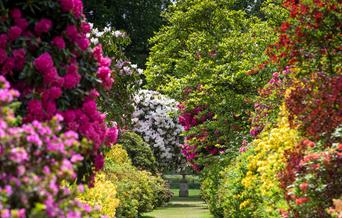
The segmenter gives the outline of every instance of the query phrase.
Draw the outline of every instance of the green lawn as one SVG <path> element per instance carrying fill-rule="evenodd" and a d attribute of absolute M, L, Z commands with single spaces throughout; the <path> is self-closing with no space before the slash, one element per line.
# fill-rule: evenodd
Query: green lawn
<path fill-rule="evenodd" d="M 143 218 L 213 218 L 208 209 L 206 204 L 200 199 L 199 195 L 200 191 L 197 189 L 189 189 L 189 197 L 186 198 L 182 197 L 178 197 L 178 189 L 172 189 L 174 196 L 171 201 L 167 206 L 157 209 L 149 213 L 144 214 Z"/>

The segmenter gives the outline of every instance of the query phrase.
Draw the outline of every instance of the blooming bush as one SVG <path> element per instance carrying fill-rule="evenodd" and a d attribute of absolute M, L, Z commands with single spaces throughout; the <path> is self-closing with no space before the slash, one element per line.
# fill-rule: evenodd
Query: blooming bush
<path fill-rule="evenodd" d="M 341 154 L 342 146 L 338 141 L 340 141 L 342 134 L 338 128 L 330 142 L 335 142 L 328 146 L 321 141 L 316 143 L 307 139 L 303 140 L 295 149 L 287 155 L 287 167 L 279 174 L 282 186 L 286 192 L 286 200 L 289 202 L 290 208 L 287 212 L 290 216 L 297 217 L 330 217 L 327 212 L 327 207 L 332 207 L 333 199 L 341 197 L 342 190 L 340 186 L 342 173 L 341 169 L 342 163 L 342 158 Z"/>
<path fill-rule="evenodd" d="M 96 102 L 99 92 L 112 89 L 113 81 L 110 58 L 103 55 L 100 45 L 91 50 L 89 39 L 85 36 L 90 30 L 90 26 L 84 19 L 82 2 L 78 0 L 66 0 L 54 1 L 48 0 L 31 2 L 23 1 L 9 1 L 5 0 L 0 6 L 1 21 L 0 28 L 0 71 L 21 94 L 19 99 L 22 103 L 18 113 L 22 116 L 25 123 L 33 121 L 47 121 L 57 114 L 61 114 L 64 119 L 63 123 L 64 129 L 76 131 L 81 137 L 85 137 L 92 142 L 87 149 L 83 150 L 84 159 L 78 171 L 80 180 L 86 180 L 94 169 L 98 170 L 102 168 L 104 144 L 110 146 L 117 141 L 117 127 L 108 128 L 105 122 L 105 115 L 99 112 Z"/>
<path fill-rule="evenodd" d="M 263 214 L 270 216 L 279 216 L 279 208 L 286 209 L 287 205 L 284 199 L 284 193 L 280 186 L 280 184 L 277 175 L 285 166 L 286 161 L 285 156 L 285 151 L 293 149 L 299 142 L 300 138 L 298 131 L 295 129 L 291 129 L 287 117 L 287 113 L 284 108 L 282 108 L 277 126 L 268 131 L 262 132 L 259 138 L 253 141 L 251 144 L 255 153 L 248 157 L 248 165 L 246 175 L 242 182 L 245 189 L 244 191 L 246 194 L 253 191 L 255 196 L 251 199 L 245 201 L 248 203 L 242 203 L 240 207 L 249 207 L 249 204 L 253 204 L 256 209 L 255 214 Z"/>
<path fill-rule="evenodd" d="M 146 171 L 139 171 L 132 165 L 127 153 L 122 147 L 121 145 L 114 146 L 106 157 L 106 162 L 104 171 L 108 180 L 115 184 L 117 192 L 117 197 L 120 201 L 119 206 L 116 211 L 116 217 L 122 217 L 133 218 L 139 216 L 141 213 L 150 211 L 153 209 L 170 200 L 171 196 L 169 189 L 167 188 L 164 180 L 158 176 L 154 176 L 150 173 Z"/>
<path fill-rule="evenodd" d="M 115 79 L 115 84 L 110 92 L 108 92 L 106 96 L 100 96 L 98 103 L 102 109 L 106 110 L 107 118 L 114 120 L 118 123 L 118 125 L 124 128 L 131 128 L 131 116 L 134 110 L 133 101 L 133 97 L 140 87 L 142 83 L 141 75 L 144 70 L 137 68 L 137 65 L 130 63 L 124 53 L 126 47 L 130 44 L 130 39 L 125 32 L 114 30 L 109 25 L 100 31 L 98 28 L 93 27 L 91 31 L 88 35 L 92 45 L 96 46 L 100 43 L 104 52 L 112 57 L 112 73 Z"/>
<path fill-rule="evenodd" d="M 74 199 L 74 195 L 65 183 L 69 183 L 75 181 L 77 174 L 77 166 L 81 164 L 83 157 L 80 153 L 89 146 L 86 141 L 78 142 L 78 133 L 71 131 L 61 132 L 62 127 L 61 122 L 64 119 L 59 115 L 55 116 L 48 122 L 41 122 L 35 121 L 21 125 L 14 125 L 20 122 L 14 115 L 13 106 L 12 102 L 19 94 L 16 90 L 10 89 L 10 85 L 3 76 L 0 76 L 0 181 L 0 215 L 2 218 L 17 217 L 21 218 L 42 216 L 47 217 L 99 217 L 98 213 L 91 214 L 92 210 L 89 206 Z"/>
<path fill-rule="evenodd" d="M 135 96 L 134 100 L 136 105 L 136 109 L 133 114 L 133 130 L 141 135 L 146 142 L 150 145 L 158 161 L 163 168 L 176 166 L 179 162 L 180 152 L 180 141 L 181 139 L 180 134 L 183 130 L 182 126 L 178 122 L 177 118 L 175 115 L 177 112 L 176 101 L 166 97 L 157 92 L 148 90 L 142 90 Z"/>
<path fill-rule="evenodd" d="M 251 141 L 249 134 L 250 126 L 249 114 L 253 109 L 254 99 L 257 95 L 258 88 L 262 87 L 271 76 L 267 74 L 247 75 L 248 71 L 255 66 L 264 62 L 267 56 L 264 52 L 270 43 L 276 41 L 276 34 L 271 23 L 262 12 L 261 1 L 223 0 L 219 1 L 211 0 L 196 0 L 192 1 L 182 1 L 173 4 L 165 14 L 166 25 L 151 39 L 152 47 L 145 72 L 148 87 L 174 98 L 184 106 L 180 118 L 185 130 L 186 141 L 182 149 L 185 156 L 195 169 L 199 171 L 212 163 L 216 163 L 216 158 L 224 153 L 235 157 L 243 141 Z M 272 9 L 276 14 L 284 12 L 282 8 L 277 6 Z M 276 5 L 268 1 L 262 6 Z"/>
<path fill-rule="evenodd" d="M 339 41 L 340 29 L 339 25 L 341 5 L 338 1 L 324 1 L 316 0 L 302 1 L 284 0 L 281 5 L 289 11 L 289 16 L 279 28 L 279 40 L 268 49 L 269 60 L 249 72 L 249 74 L 263 73 L 269 75 L 269 66 L 273 67 L 278 70 L 259 92 L 259 96 L 256 101 L 250 133 L 254 139 L 248 146 L 243 146 L 236 162 L 231 162 L 220 178 L 222 186 L 217 190 L 219 209 L 223 210 L 224 216 L 232 217 L 323 217 L 338 216 L 339 210 L 338 200 L 341 196 L 341 135 L 339 126 L 341 125 L 341 71 Z M 281 119 L 279 120 L 279 109 L 280 107 Z"/>
<path fill-rule="evenodd" d="M 78 199 L 82 202 L 84 202 L 94 207 L 98 207 L 101 214 L 105 215 L 108 217 L 115 218 L 116 210 L 116 209 L 119 205 L 119 200 L 117 197 L 116 186 L 111 181 L 107 179 L 105 174 L 102 172 L 96 175 L 94 187 L 92 188 L 87 188 L 83 193 L 78 196 Z"/>

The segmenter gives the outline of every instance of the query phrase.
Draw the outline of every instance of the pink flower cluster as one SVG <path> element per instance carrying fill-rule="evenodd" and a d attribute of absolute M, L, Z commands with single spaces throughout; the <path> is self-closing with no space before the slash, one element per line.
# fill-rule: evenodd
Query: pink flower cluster
<path fill-rule="evenodd" d="M 38 20 L 34 17 L 25 17 L 25 11 L 18 8 L 11 9 L 8 17 L 4 18 L 7 22 L 1 24 L 9 31 L 0 34 L 0 74 L 11 78 L 12 85 L 21 92 L 21 99 L 26 110 L 22 115 L 26 123 L 34 121 L 48 121 L 58 114 L 63 116 L 66 129 L 74 131 L 90 140 L 93 144 L 92 149 L 85 155 L 87 160 L 92 159 L 97 170 L 101 169 L 103 165 L 103 155 L 100 148 L 103 144 L 109 146 L 116 143 L 118 135 L 117 127 L 108 128 L 105 122 L 105 115 L 98 111 L 95 100 L 99 95 L 97 89 L 102 88 L 106 90 L 111 89 L 113 82 L 110 58 L 104 56 L 100 45 L 92 51 L 89 47 L 90 43 L 86 35 L 91 29 L 89 24 L 84 20 L 82 0 L 59 0 L 55 10 L 60 10 L 64 13 L 71 13 L 78 22 L 54 19 L 53 16 L 44 15 L 44 10 Z M 95 72 L 92 68 L 98 68 L 97 72 Z M 22 48 L 17 48 L 21 45 L 26 45 Z M 14 78 L 25 78 L 23 79 L 12 79 Z M 97 78 L 101 79 L 100 83 Z"/>
<path fill-rule="evenodd" d="M 185 111 L 185 106 L 181 104 L 179 104 L 178 107 L 182 113 L 179 117 L 179 123 L 184 127 L 185 131 L 191 130 L 190 129 L 191 127 L 196 126 L 203 123 L 208 120 L 210 120 L 213 116 L 214 115 L 210 112 L 207 113 L 201 116 L 200 117 L 200 113 L 204 110 L 203 107 L 198 107 L 189 112 Z"/>
<path fill-rule="evenodd" d="M 199 133 L 195 134 L 194 133 L 189 135 L 185 138 L 186 144 L 181 146 L 182 154 L 186 157 L 187 161 L 191 164 L 194 170 L 200 171 L 201 166 L 196 163 L 199 156 L 216 155 L 224 153 L 224 149 L 219 149 L 212 144 L 212 142 L 208 141 L 209 137 L 209 132 L 205 129 L 201 129 Z M 196 127 L 201 124 L 213 118 L 214 114 L 210 112 L 203 114 L 205 107 L 198 107 L 190 111 L 187 111 L 186 106 L 182 104 L 179 104 L 178 107 L 182 113 L 179 117 L 179 122 L 184 128 L 186 132 L 192 129 L 190 128 Z M 217 130 L 213 132 L 216 137 L 220 134 Z M 201 153 L 205 150 L 205 154 Z"/>
<path fill-rule="evenodd" d="M 93 53 L 95 59 L 98 63 L 99 67 L 97 73 L 98 78 L 100 78 L 103 83 L 103 85 L 106 90 L 110 90 L 112 86 L 113 82 L 112 76 L 112 72 L 110 68 L 111 64 L 111 59 L 108 57 L 104 57 L 101 45 L 99 45 L 94 48 Z"/>
<path fill-rule="evenodd" d="M 63 12 L 69 12 L 73 14 L 74 16 L 78 18 L 83 15 L 83 4 L 81 0 L 59 0 L 60 5 Z"/>
<path fill-rule="evenodd" d="M 18 92 L 10 89 L 9 83 L 0 75 L 0 103 L 2 110 L 0 110 L 0 164 L 1 168 L 0 177 L 0 216 L 4 218 L 17 217 L 21 218 L 30 217 L 33 208 L 39 203 L 45 206 L 40 209 L 44 216 L 51 217 L 69 217 L 67 218 L 81 217 L 91 211 L 90 207 L 72 199 L 71 190 L 61 183 L 67 181 L 72 182 L 76 177 L 76 171 L 77 166 L 84 158 L 76 151 L 80 145 L 78 141 L 78 134 L 72 131 L 60 133 L 62 117 L 58 116 L 54 117 L 49 123 L 41 123 L 37 121 L 17 127 L 10 124 L 9 120 L 14 120 L 13 112 L 9 106 L 11 102 L 18 94 Z M 78 213 L 80 216 L 73 216 Z"/>
<path fill-rule="evenodd" d="M 118 136 L 118 131 L 117 127 L 107 128 L 105 121 L 105 115 L 98 112 L 95 100 L 95 98 L 87 98 L 83 104 L 82 108 L 76 109 L 70 109 L 63 112 L 62 113 L 65 120 L 66 127 L 71 130 L 78 132 L 93 142 L 93 154 L 95 157 L 95 166 L 96 170 L 100 170 L 103 166 L 103 161 L 104 159 L 102 154 L 98 152 L 100 146 L 104 143 L 108 146 L 116 144 Z"/>

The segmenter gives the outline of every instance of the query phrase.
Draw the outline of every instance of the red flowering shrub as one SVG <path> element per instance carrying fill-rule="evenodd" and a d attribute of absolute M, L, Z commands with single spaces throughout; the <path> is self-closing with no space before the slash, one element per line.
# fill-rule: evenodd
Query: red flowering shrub
<path fill-rule="evenodd" d="M 280 34 L 278 42 L 271 46 L 269 50 L 270 62 L 277 63 L 279 68 L 281 69 L 288 65 L 295 65 L 300 67 L 302 71 L 302 75 L 323 71 L 329 73 L 336 72 L 340 60 L 338 54 L 340 50 L 340 39 L 341 24 L 339 16 L 341 12 L 341 3 L 336 0 L 329 0 L 325 1 L 319 0 L 300 1 L 294 0 L 283 0 L 283 6 L 289 10 L 289 18 L 283 23 L 279 29 Z"/>
<path fill-rule="evenodd" d="M 308 140 L 304 140 L 299 146 L 297 151 L 288 156 L 289 159 L 285 170 L 280 175 L 281 182 L 283 187 L 286 191 L 286 198 L 289 203 L 290 208 L 289 213 L 293 217 L 330 217 L 326 211 L 327 208 L 331 207 L 333 203 L 332 200 L 341 196 L 342 192 L 341 183 L 342 185 L 342 144 L 335 144 L 330 148 L 321 151 L 320 146 Z M 313 146 L 313 148 L 307 148 Z"/>
<path fill-rule="evenodd" d="M 342 75 L 330 76 L 323 73 L 316 73 L 318 74 L 313 74 L 309 80 L 303 79 L 293 85 L 293 88 L 286 100 L 286 105 L 290 113 L 289 119 L 293 126 L 299 125 L 307 137 L 310 137 L 314 139 L 329 138 L 331 134 L 342 122 Z"/>
<path fill-rule="evenodd" d="M 93 49 L 89 47 L 90 43 L 86 35 L 90 30 L 90 25 L 84 20 L 82 0 L 65 0 L 55 1 L 47 0 L 30 2 L 24 1 L 11 1 L 5 0 L 0 6 L 0 74 L 5 76 L 9 81 L 21 94 L 20 99 L 22 106 L 18 112 L 26 123 L 34 120 L 47 121 L 57 114 L 64 116 L 64 129 L 75 131 L 93 143 L 83 154 L 84 158 L 83 164 L 79 171 L 79 179 L 84 179 L 83 175 L 88 174 L 94 169 L 99 170 L 103 165 L 103 145 L 110 145 L 116 142 L 117 127 L 108 128 L 105 121 L 105 115 L 98 111 L 96 100 L 100 92 L 104 93 L 112 87 L 113 81 L 110 67 L 111 63 L 110 59 L 104 56 L 100 45 Z"/>
<path fill-rule="evenodd" d="M 332 206 L 332 200 L 341 196 L 342 172 L 341 148 L 340 137 L 332 137 L 334 131 L 341 125 L 342 120 L 342 81 L 340 65 L 341 58 L 340 51 L 340 43 L 341 27 L 340 16 L 342 5 L 339 1 L 333 0 L 324 1 L 318 0 L 301 1 L 289 0 L 283 0 L 283 6 L 289 10 L 289 16 L 279 29 L 279 40 L 268 49 L 269 61 L 259 68 L 263 68 L 272 64 L 277 66 L 279 70 L 285 69 L 278 79 L 274 78 L 260 91 L 260 97 L 257 102 L 251 134 L 255 135 L 263 129 L 271 126 L 274 122 L 274 110 L 284 103 L 289 113 L 288 117 L 292 128 L 297 128 L 306 139 L 293 150 L 287 151 L 286 155 L 287 159 L 284 170 L 279 175 L 280 184 L 285 192 L 285 197 L 289 205 L 289 211 L 281 211 L 282 217 L 329 217 L 326 209 Z"/>

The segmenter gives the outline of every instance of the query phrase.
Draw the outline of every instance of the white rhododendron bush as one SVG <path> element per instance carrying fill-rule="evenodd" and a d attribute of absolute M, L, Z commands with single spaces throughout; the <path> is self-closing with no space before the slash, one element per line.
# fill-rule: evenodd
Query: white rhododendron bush
<path fill-rule="evenodd" d="M 178 119 L 176 115 L 178 109 L 176 101 L 160 94 L 159 92 L 148 90 L 141 90 L 134 96 L 135 108 L 132 121 L 135 131 L 143 137 L 143 138 L 151 147 L 162 168 L 169 168 L 179 164 L 180 156 L 180 142 L 181 138 L 180 134 L 183 130 L 183 127 L 178 123 Z"/>

